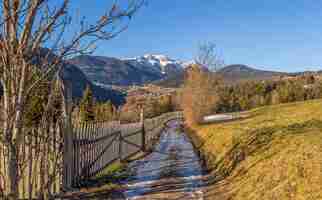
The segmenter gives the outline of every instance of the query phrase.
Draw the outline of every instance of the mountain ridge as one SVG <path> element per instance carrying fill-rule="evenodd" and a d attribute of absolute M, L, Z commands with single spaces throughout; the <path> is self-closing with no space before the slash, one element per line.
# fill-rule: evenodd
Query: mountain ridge
<path fill-rule="evenodd" d="M 225 81 L 229 82 L 233 81 L 254 80 L 268 80 L 273 78 L 274 77 L 283 75 L 287 75 L 289 73 L 283 72 L 271 71 L 265 70 L 261 70 L 247 65 L 239 64 L 231 64 L 233 65 L 228 65 L 218 70 L 218 74 L 222 76 Z"/>
<path fill-rule="evenodd" d="M 110 100 L 114 105 L 120 105 L 124 103 L 124 95 L 120 92 L 111 88 L 104 88 L 92 83 L 92 82 L 88 80 L 86 76 L 77 66 L 67 63 L 62 68 L 61 76 L 64 80 L 68 81 L 70 84 L 72 95 L 74 100 L 78 101 L 82 98 L 84 90 L 85 90 L 88 85 L 91 89 L 96 100 L 98 101 L 102 101 L 102 102 Z"/>
<path fill-rule="evenodd" d="M 242 81 L 251 80 L 268 80 L 273 78 L 274 77 L 278 76 L 287 75 L 288 73 L 272 71 L 264 70 L 262 70 L 245 65 L 241 64 L 231 64 L 233 65 L 228 65 L 218 70 L 217 72 L 223 79 L 226 83 L 238 82 Z M 160 86 L 169 87 L 179 87 L 183 82 L 184 77 L 184 73 L 180 74 L 174 74 L 174 75 L 158 81 L 156 81 L 153 83 Z"/>
<path fill-rule="evenodd" d="M 79 56 L 69 60 L 68 62 L 76 66 L 83 71 L 83 72 L 92 82 L 101 84 L 110 85 L 128 86 L 131 85 L 140 85 L 162 79 L 169 74 L 178 72 L 182 71 L 181 65 L 171 60 L 166 60 L 158 59 L 155 57 L 139 57 L 132 59 L 120 59 L 111 57 L 97 56 Z"/>

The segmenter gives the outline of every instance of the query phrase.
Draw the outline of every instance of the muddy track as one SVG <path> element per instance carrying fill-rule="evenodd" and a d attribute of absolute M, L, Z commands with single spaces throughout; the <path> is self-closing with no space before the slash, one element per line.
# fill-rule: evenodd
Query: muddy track
<path fill-rule="evenodd" d="M 200 159 L 195 151 L 189 138 L 180 127 L 181 121 L 175 120 L 169 122 L 160 137 L 159 143 L 154 148 L 152 153 L 141 159 L 130 163 L 127 170 L 130 175 L 128 178 L 121 183 L 125 188 L 122 192 L 123 199 L 199 199 L 203 199 L 203 187 L 204 183 L 203 176 L 205 175 L 205 171 L 202 166 Z"/>

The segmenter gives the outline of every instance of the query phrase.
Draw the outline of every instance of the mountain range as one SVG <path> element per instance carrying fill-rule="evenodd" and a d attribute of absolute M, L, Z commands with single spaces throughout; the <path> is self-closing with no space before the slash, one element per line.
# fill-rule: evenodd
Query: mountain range
<path fill-rule="evenodd" d="M 169 58 L 168 56 L 162 55 L 146 54 L 146 55 L 134 58 L 126 59 L 122 59 L 99 56 L 88 56 L 90 55 L 76 57 L 68 61 L 70 63 L 78 67 L 92 83 L 108 88 L 113 85 L 120 86 L 142 85 L 144 84 L 151 83 L 166 87 L 177 87 L 183 83 L 185 69 L 194 61 L 184 62 Z M 260 70 L 245 65 L 237 64 L 235 65 L 229 65 L 221 68 L 218 72 L 226 82 L 234 82 L 246 80 L 266 80 L 278 76 L 287 74 L 288 73 Z"/>
<path fill-rule="evenodd" d="M 146 55 L 134 58 L 123 59 L 108 57 L 84 55 L 76 57 L 68 61 L 71 64 L 78 67 L 93 84 L 108 88 L 114 85 L 119 86 L 141 85 L 151 83 L 166 87 L 177 87 L 183 83 L 185 69 L 194 61 L 184 62 L 169 58 L 170 57 L 164 55 L 146 54 Z M 228 65 L 218 71 L 218 72 L 226 82 L 233 82 L 245 80 L 265 80 L 277 76 L 284 75 L 287 73 L 260 70 L 245 65 L 237 64 L 235 65 Z"/>
<path fill-rule="evenodd" d="M 74 65 L 81 69 L 83 73 L 87 76 L 89 80 L 98 85 L 102 85 L 109 86 L 114 85 L 121 86 L 140 85 L 151 82 L 163 79 L 167 77 L 171 74 L 183 72 L 183 67 L 182 63 L 178 62 L 167 57 L 162 55 L 145 55 L 140 57 L 129 59 L 121 59 L 108 57 L 98 56 L 93 56 L 83 55 L 74 58 L 68 61 L 69 63 Z"/>

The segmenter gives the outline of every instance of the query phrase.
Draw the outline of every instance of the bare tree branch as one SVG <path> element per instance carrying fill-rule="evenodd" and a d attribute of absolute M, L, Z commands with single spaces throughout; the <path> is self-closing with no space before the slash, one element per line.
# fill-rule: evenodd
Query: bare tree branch
<path fill-rule="evenodd" d="M 45 86 L 49 92 L 45 94 L 45 107 L 43 115 L 42 124 L 46 127 L 48 117 L 52 111 L 52 102 L 54 87 L 50 87 L 59 76 L 67 58 L 77 55 L 92 52 L 99 41 L 111 39 L 127 29 L 130 20 L 137 10 L 143 6 L 146 0 L 128 0 L 126 6 L 118 1 L 114 1 L 96 21 L 92 22 L 83 17 L 78 24 L 72 17 L 70 6 L 72 0 L 3 0 L 0 7 L 1 11 L 0 18 L 0 81 L 3 88 L 3 109 L 1 110 L 4 117 L 3 128 L 0 142 L 7 147 L 9 152 L 7 156 L 8 163 L 6 167 L 8 173 L 4 176 L 9 177 L 7 183 L 8 187 L 1 189 L 5 195 L 8 195 L 15 199 L 19 193 L 18 186 L 26 166 L 31 163 L 23 163 L 25 160 L 20 150 L 23 145 L 26 134 L 26 124 L 25 113 L 28 111 L 32 95 L 36 95 L 38 89 Z M 44 184 L 43 187 L 50 187 L 53 174 L 48 176 L 50 178 L 49 182 Z"/>
<path fill-rule="evenodd" d="M 216 49 L 216 45 L 214 43 L 210 42 L 206 42 L 202 44 L 201 43 L 198 50 L 198 54 L 195 59 L 196 63 L 203 66 L 204 67 L 208 68 L 211 71 L 215 72 L 224 66 L 224 62 L 223 61 L 218 54 Z"/>

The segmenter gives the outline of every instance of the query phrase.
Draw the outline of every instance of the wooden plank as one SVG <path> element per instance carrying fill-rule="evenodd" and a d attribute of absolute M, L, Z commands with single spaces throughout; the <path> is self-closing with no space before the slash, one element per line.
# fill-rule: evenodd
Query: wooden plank
<path fill-rule="evenodd" d="M 89 165 L 91 157 L 90 158 L 91 154 L 90 155 L 91 151 L 90 146 L 91 148 L 91 146 L 89 142 L 87 142 L 86 147 L 86 165 L 85 170 L 86 168 L 85 175 L 83 175 L 87 178 L 89 178 L 89 173 L 90 169 Z M 87 136 L 86 136 L 88 140 L 89 141 L 93 135 L 93 132 L 91 131 L 89 132 L 87 132 Z M 95 128 L 94 126 L 96 125 L 92 125 L 93 128 Z"/>
<path fill-rule="evenodd" d="M 107 130 L 106 128 L 103 123 L 102 126 L 101 126 L 99 131 L 101 132 L 102 136 L 103 137 L 109 135 L 109 132 L 111 128 L 111 126 L 107 126 Z M 107 158 L 106 158 L 108 154 L 108 151 L 104 152 L 104 153 L 102 157 L 102 162 L 103 166 L 105 166 L 107 162 Z M 110 144 L 110 148 L 108 149 L 111 149 L 112 145 L 113 144 Z M 102 173 L 102 170 L 101 171 Z"/>
<path fill-rule="evenodd" d="M 89 165 L 92 160 L 93 157 L 92 150 L 93 152 L 92 145 L 89 141 L 95 138 L 95 132 L 93 132 L 94 128 L 92 128 L 98 125 L 96 124 L 91 124 L 90 130 L 87 135 L 88 140 L 87 143 L 87 149 L 86 166 L 86 174 L 85 176 L 87 180 L 90 176 L 91 172 L 93 169 Z"/>
<path fill-rule="evenodd" d="M 98 147 L 96 143 L 97 142 L 93 143 L 93 149 L 94 147 L 93 152 L 93 153 L 91 161 L 92 162 L 94 161 L 98 153 Z M 94 163 L 93 165 L 93 169 L 91 173 L 92 174 L 97 171 L 99 167 L 98 163 Z M 98 137 L 98 132 L 95 132 L 94 135 L 94 140 L 96 140 L 99 136 Z"/>
<path fill-rule="evenodd" d="M 76 187 L 78 186 L 79 176 L 80 163 L 79 162 L 79 143 L 75 142 L 80 138 L 81 133 L 85 127 L 85 126 L 84 122 L 75 132 L 75 135 L 76 137 L 74 141 L 74 164 L 75 166 L 74 171 L 71 175 L 70 173 L 72 179 L 74 180 L 73 186 Z"/>
<path fill-rule="evenodd" d="M 122 145 L 122 132 L 120 132 L 118 139 L 119 144 L 119 148 L 117 149 L 119 150 L 118 155 L 120 162 L 122 162 L 122 152 L 123 154 L 122 150 L 123 152 Z"/>
<path fill-rule="evenodd" d="M 104 140 L 101 140 L 99 143 L 99 150 L 100 148 L 99 152 L 100 152 L 98 159 L 99 158 L 97 162 L 99 163 L 99 168 L 98 173 L 101 172 L 102 166 L 103 166 L 102 157 L 103 157 L 105 152 L 103 151 L 104 147 Z M 98 134 L 101 139 L 102 137 L 102 132 L 100 131 L 98 131 Z"/>
<path fill-rule="evenodd" d="M 96 144 L 94 143 L 90 143 L 91 147 L 91 154 L 90 159 L 88 164 L 90 165 L 92 163 L 96 156 L 94 153 L 95 147 Z M 97 137 L 97 130 L 99 127 L 100 129 L 101 124 L 99 124 L 96 128 L 96 129 L 93 129 L 92 136 L 92 140 L 95 140 Z M 90 175 L 91 174 L 95 171 L 96 166 L 94 165 L 93 165 L 90 167 L 91 169 Z"/>

